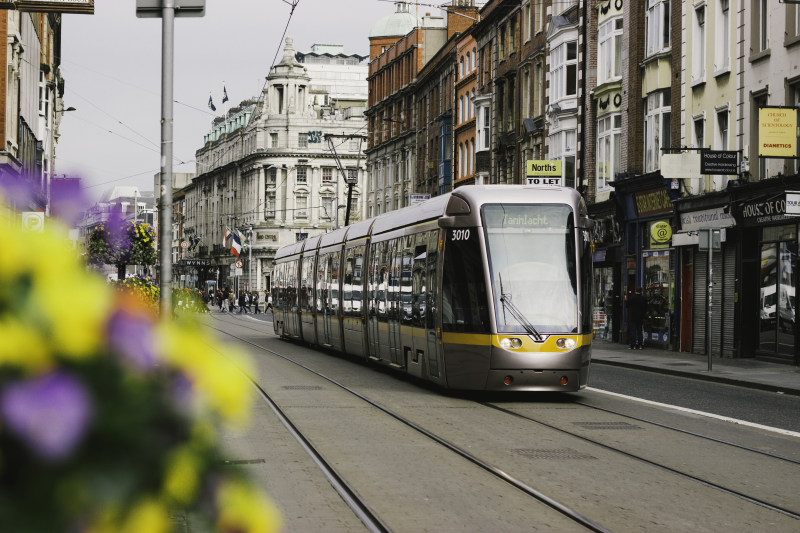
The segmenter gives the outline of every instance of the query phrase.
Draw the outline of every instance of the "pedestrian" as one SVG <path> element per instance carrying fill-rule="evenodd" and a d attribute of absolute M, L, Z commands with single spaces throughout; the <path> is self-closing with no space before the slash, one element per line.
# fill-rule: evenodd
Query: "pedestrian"
<path fill-rule="evenodd" d="M 252 296 L 252 301 L 254 305 L 254 311 L 255 315 L 260 313 L 259 304 L 259 298 L 258 291 L 253 291 Z"/>
<path fill-rule="evenodd" d="M 647 303 L 645 298 L 642 294 L 641 288 L 636 288 L 633 293 L 627 297 L 629 317 L 630 342 L 629 349 L 643 349 L 643 323 L 646 313 L 647 307 Z"/>
<path fill-rule="evenodd" d="M 240 291 L 238 301 L 239 308 L 239 312 L 242 313 L 247 314 L 246 303 L 246 294 L 242 291 Z"/>

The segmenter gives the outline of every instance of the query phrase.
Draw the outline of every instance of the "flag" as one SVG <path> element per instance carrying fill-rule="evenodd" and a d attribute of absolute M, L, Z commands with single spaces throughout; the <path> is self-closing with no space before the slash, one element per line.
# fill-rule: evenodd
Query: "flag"
<path fill-rule="evenodd" d="M 223 92 L 222 103 L 224 103 L 228 101 L 229 100 L 228 97 L 225 86 L 223 86 Z"/>
<path fill-rule="evenodd" d="M 227 247 L 227 242 L 228 238 L 232 235 L 231 231 L 227 228 L 225 230 L 223 241 L 223 248 L 226 247 Z"/>
<path fill-rule="evenodd" d="M 213 102 L 212 96 L 210 95 L 209 97 L 208 106 L 212 111 L 216 111 L 216 108 Z"/>
<path fill-rule="evenodd" d="M 200 242 L 200 238 L 195 236 L 196 237 L 190 237 L 189 240 L 190 244 L 188 248 L 188 251 L 194 251 L 199 243 Z"/>
<path fill-rule="evenodd" d="M 240 254 L 242 248 L 242 244 L 239 236 L 235 233 L 230 233 L 233 240 L 231 248 L 230 253 L 238 258 Z"/>

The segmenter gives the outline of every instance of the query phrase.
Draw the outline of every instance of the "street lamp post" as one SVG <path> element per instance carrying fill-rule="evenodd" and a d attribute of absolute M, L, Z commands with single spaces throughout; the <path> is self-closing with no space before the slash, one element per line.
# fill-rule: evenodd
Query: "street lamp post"
<path fill-rule="evenodd" d="M 171 290 L 172 284 L 172 203 L 173 169 L 172 165 L 173 151 L 173 104 L 174 82 L 174 18 L 183 16 L 204 17 L 205 0 L 137 0 L 136 15 L 141 18 L 162 18 L 162 40 L 161 133 L 160 211 L 161 217 L 160 237 L 161 255 L 160 279 L 161 315 L 163 320 L 169 320 L 172 316 Z"/>

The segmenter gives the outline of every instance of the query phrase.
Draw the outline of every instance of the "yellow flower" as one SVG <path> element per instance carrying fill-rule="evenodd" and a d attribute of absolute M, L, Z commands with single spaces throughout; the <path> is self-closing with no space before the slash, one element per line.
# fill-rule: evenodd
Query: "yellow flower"
<path fill-rule="evenodd" d="M 136 503 L 130 513 L 123 517 L 118 509 L 107 507 L 102 510 L 101 516 L 95 518 L 94 523 L 87 529 L 87 533 L 139 533 L 143 532 L 154 533 L 166 533 L 172 530 L 172 526 L 167 508 L 160 502 L 152 499 L 146 499 Z"/>
<path fill-rule="evenodd" d="M 164 482 L 163 493 L 167 499 L 182 505 L 189 505 L 194 499 L 200 482 L 198 475 L 201 466 L 201 462 L 194 452 L 187 447 L 182 447 L 171 454 L 167 461 L 166 473 Z"/>
<path fill-rule="evenodd" d="M 0 317 L 0 336 L 3 340 L 0 344 L 0 365 L 11 365 L 23 368 L 33 373 L 40 372 L 49 367 L 52 362 L 52 355 L 46 342 L 39 332 L 12 316 Z"/>
<path fill-rule="evenodd" d="M 268 533 L 280 531 L 282 523 L 280 512 L 268 498 L 261 491 L 236 480 L 225 480 L 217 491 L 217 506 L 219 513 L 216 530 L 224 532 L 233 531 L 248 533 Z"/>
<path fill-rule="evenodd" d="M 241 425 L 248 421 L 249 409 L 252 401 L 253 391 L 245 376 L 253 374 L 249 360 L 233 350 L 226 349 L 225 355 L 212 347 L 211 341 L 200 330 L 186 326 L 180 327 L 176 324 L 166 325 L 161 322 L 157 333 L 159 340 L 156 344 L 161 349 L 160 357 L 181 369 L 190 379 L 210 408 L 221 415 L 225 421 Z"/>

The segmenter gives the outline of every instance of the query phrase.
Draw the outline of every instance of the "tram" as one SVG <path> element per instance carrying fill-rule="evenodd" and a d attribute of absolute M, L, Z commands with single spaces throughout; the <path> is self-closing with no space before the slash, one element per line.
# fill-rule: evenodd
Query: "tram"
<path fill-rule="evenodd" d="M 591 224 L 584 201 L 574 189 L 517 185 L 461 186 L 453 192 L 280 248 L 277 253 L 273 275 L 274 328 L 277 335 L 382 364 L 447 388 L 463 390 L 575 391 L 586 387 L 591 359 Z"/>

